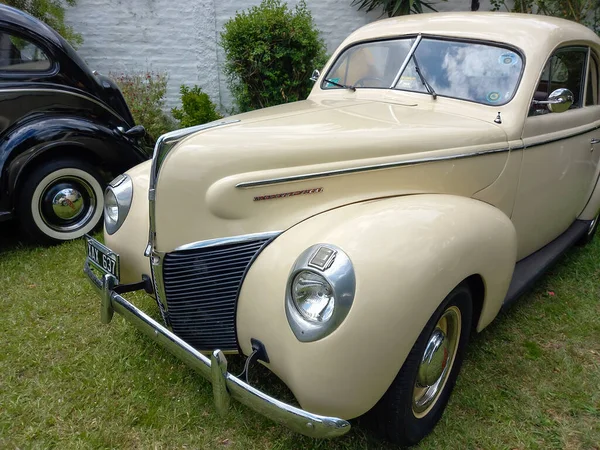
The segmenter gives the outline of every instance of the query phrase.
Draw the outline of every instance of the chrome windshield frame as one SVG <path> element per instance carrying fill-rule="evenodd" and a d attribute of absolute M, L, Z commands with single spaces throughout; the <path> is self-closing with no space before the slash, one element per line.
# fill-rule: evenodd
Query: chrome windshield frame
<path fill-rule="evenodd" d="M 406 69 L 410 61 L 422 39 L 422 34 L 418 34 L 415 41 L 411 47 L 405 59 L 400 67 L 398 72 L 393 81 L 389 89 L 394 89 L 400 80 L 403 73 Z"/>

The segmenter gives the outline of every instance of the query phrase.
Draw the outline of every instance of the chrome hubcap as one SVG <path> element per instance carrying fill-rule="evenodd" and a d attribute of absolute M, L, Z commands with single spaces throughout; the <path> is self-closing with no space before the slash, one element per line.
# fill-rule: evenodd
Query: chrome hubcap
<path fill-rule="evenodd" d="M 71 188 L 65 188 L 56 193 L 52 201 L 52 208 L 57 217 L 64 220 L 68 220 L 73 219 L 80 215 L 83 211 L 84 202 L 81 194 L 78 190 Z"/>
<path fill-rule="evenodd" d="M 48 185 L 44 189 L 39 200 L 38 208 L 41 218 L 47 226 L 56 231 L 65 232 L 76 230 L 87 224 L 94 214 L 96 207 L 96 197 L 93 189 L 87 181 L 81 178 L 74 176 L 63 176 L 54 180 Z"/>
<path fill-rule="evenodd" d="M 413 392 L 413 411 L 417 417 L 423 417 L 433 407 L 444 387 L 453 365 L 461 330 L 461 316 L 460 311 L 455 305 L 446 310 L 437 323 L 426 345 L 421 359 Z"/>

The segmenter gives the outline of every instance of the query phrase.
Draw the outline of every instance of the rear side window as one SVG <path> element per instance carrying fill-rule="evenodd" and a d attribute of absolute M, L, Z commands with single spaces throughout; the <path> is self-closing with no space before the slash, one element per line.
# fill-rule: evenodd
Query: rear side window
<path fill-rule="evenodd" d="M 23 73 L 28 72 L 44 72 L 49 70 L 52 66 L 51 62 L 42 49 L 30 41 L 10 34 L 0 29 L 0 71 L 5 72 Z"/>

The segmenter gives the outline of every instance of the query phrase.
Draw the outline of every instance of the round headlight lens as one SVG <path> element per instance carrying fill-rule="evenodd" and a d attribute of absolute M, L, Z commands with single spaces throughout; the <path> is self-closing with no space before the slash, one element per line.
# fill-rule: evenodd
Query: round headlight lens
<path fill-rule="evenodd" d="M 120 175 L 110 183 L 105 191 L 104 200 L 104 220 L 106 232 L 110 235 L 114 234 L 121 226 L 125 220 L 127 216 L 131 206 L 133 195 L 133 183 L 131 178 L 127 175 Z"/>
<path fill-rule="evenodd" d="M 119 214 L 119 209 L 117 199 L 112 189 L 108 188 L 105 194 L 104 203 L 105 215 L 106 221 L 115 224 L 118 222 Z"/>
<path fill-rule="evenodd" d="M 292 284 L 292 299 L 300 314 L 308 321 L 321 323 L 326 322 L 332 317 L 335 306 L 335 298 L 333 289 L 327 280 L 322 276 L 311 271 L 303 270 L 296 275 Z"/>

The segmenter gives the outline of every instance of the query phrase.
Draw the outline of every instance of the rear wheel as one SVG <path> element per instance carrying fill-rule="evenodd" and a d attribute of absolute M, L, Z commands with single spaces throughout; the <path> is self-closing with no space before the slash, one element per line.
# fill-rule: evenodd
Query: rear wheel
<path fill-rule="evenodd" d="M 16 208 L 18 217 L 25 232 L 33 241 L 45 243 L 55 243 L 80 237 L 94 229 L 102 217 L 103 205 L 103 184 L 101 176 L 92 165 L 84 161 L 69 159 L 59 159 L 38 167 L 32 171 L 22 185 L 21 191 L 18 196 Z"/>
<path fill-rule="evenodd" d="M 417 340 L 394 381 L 382 398 L 369 413 L 371 422 L 382 437 L 402 445 L 414 445 L 430 433 L 442 415 L 454 386 L 463 360 L 470 333 L 472 316 L 472 296 L 467 285 L 463 282 L 447 296 L 428 322 Z"/>

